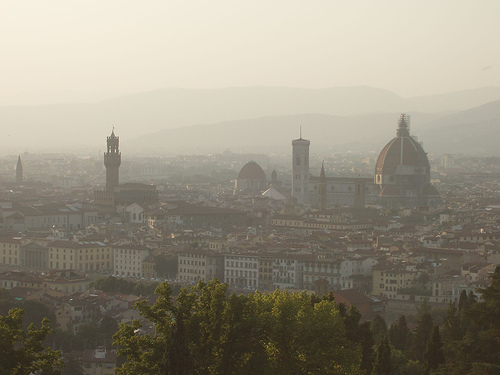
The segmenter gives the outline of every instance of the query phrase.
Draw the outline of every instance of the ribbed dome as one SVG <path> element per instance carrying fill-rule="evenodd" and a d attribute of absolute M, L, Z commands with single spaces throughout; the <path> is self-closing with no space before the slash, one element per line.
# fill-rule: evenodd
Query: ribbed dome
<path fill-rule="evenodd" d="M 409 135 L 408 127 L 403 117 L 399 123 L 399 127 L 397 133 L 397 137 L 393 138 L 382 150 L 377 160 L 375 173 L 385 175 L 395 175 L 398 166 L 413 167 L 410 173 L 423 174 L 430 172 L 430 165 L 426 154 L 421 145 Z M 400 171 L 399 174 L 404 173 L 404 171 Z"/>
<path fill-rule="evenodd" d="M 238 175 L 237 179 L 242 180 L 266 180 L 266 177 L 264 172 L 262 168 L 255 162 L 251 161 L 249 162 L 243 166 Z"/>

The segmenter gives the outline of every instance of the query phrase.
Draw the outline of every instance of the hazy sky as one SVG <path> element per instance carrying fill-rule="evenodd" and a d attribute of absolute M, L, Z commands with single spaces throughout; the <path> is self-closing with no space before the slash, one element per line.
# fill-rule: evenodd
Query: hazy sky
<path fill-rule="evenodd" d="M 443 0 L 417 1 L 403 0 L 391 1 L 369 0 L 361 1 L 235 0 L 139 1 L 135 0 L 35 1 L 0 0 L 0 104 L 23 101 L 49 101 L 53 93 L 71 91 L 82 92 L 90 98 L 169 87 L 212 88 L 235 86 L 288 86 L 310 88 L 362 85 L 386 88 L 404 96 L 424 95 L 487 86 L 500 86 L 500 50 L 498 46 L 500 34 L 500 1 Z"/>

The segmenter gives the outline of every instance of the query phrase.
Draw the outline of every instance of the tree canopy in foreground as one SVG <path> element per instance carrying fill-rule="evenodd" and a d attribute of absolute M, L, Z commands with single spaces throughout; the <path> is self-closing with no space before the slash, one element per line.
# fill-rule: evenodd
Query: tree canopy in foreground
<path fill-rule="evenodd" d="M 118 370 L 118 374 L 278 374 L 369 374 L 371 370 L 371 360 L 363 362 L 363 357 L 372 356 L 372 337 L 367 325 L 359 325 L 360 315 L 354 308 L 348 313 L 343 305 L 336 305 L 331 295 L 322 299 L 303 293 L 290 293 L 279 291 L 272 293 L 253 293 L 246 296 L 226 295 L 227 286 L 214 280 L 207 284 L 199 281 L 198 286 L 182 290 L 174 303 L 169 285 L 165 283 L 161 284 L 156 291 L 159 297 L 153 307 L 142 301 L 136 307 L 146 319 L 154 323 L 156 331 L 155 335 L 141 334 L 141 325 L 137 320 L 131 325 L 122 324 L 114 339 L 121 349 L 117 354 L 128 357 L 126 363 Z"/>
<path fill-rule="evenodd" d="M 21 375 L 28 375 L 33 373 L 50 374 L 60 374 L 63 367 L 63 364 L 60 352 L 44 346 L 43 341 L 52 331 L 50 327 L 50 323 L 48 319 L 44 319 L 39 328 L 32 324 L 25 330 L 22 328 L 24 310 L 17 308 L 10 310 L 6 316 L 0 316 L 0 374 Z"/>

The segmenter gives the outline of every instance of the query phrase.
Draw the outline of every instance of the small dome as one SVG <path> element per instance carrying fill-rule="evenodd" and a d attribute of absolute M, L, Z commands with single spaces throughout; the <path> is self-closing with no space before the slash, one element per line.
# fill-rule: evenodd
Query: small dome
<path fill-rule="evenodd" d="M 238 175 L 237 179 L 240 180 L 266 180 L 266 178 L 265 174 L 263 170 L 256 162 L 252 161 L 249 162 L 243 166 Z"/>

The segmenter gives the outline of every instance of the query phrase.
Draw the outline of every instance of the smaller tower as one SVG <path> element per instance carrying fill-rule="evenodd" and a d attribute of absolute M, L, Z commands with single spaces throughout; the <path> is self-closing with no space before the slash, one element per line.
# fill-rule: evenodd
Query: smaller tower
<path fill-rule="evenodd" d="M 319 211 L 324 211 L 326 210 L 327 200 L 327 182 L 325 173 L 324 168 L 324 162 L 322 162 L 322 165 L 319 179 L 318 190 L 318 195 L 319 199 L 318 206 Z"/>
<path fill-rule="evenodd" d="M 119 137 L 115 137 L 114 127 L 111 134 L 107 139 L 107 151 L 104 155 L 104 164 L 106 168 L 106 192 L 112 192 L 114 188 L 119 185 L 119 168 L 121 164 L 121 152 L 119 152 Z"/>
<path fill-rule="evenodd" d="M 22 185 L 23 181 L 23 169 L 20 155 L 19 154 L 16 169 L 16 183 L 18 186 Z"/>
<path fill-rule="evenodd" d="M 309 184 L 309 151 L 310 141 L 302 138 L 300 133 L 300 138 L 292 141 L 292 196 L 296 198 L 299 204 L 308 204 L 309 202 L 308 188 Z"/>

